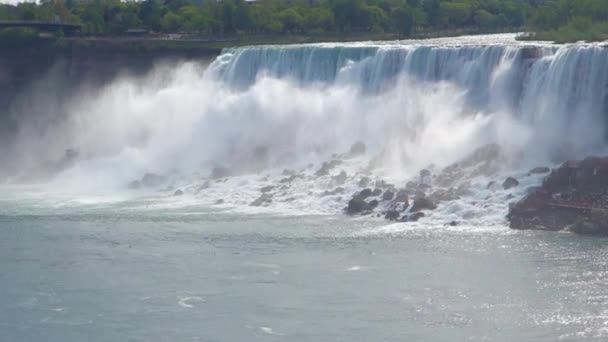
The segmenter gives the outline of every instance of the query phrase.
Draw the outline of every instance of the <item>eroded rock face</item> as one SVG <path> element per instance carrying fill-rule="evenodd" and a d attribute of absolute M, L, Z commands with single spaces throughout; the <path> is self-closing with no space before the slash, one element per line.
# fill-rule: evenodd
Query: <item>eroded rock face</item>
<path fill-rule="evenodd" d="M 526 197 L 511 206 L 507 217 L 512 229 L 531 229 L 556 231 L 565 229 L 582 234 L 608 235 L 608 158 L 598 158 L 594 157 L 579 161 L 569 161 L 550 173 L 539 188 L 532 189 Z"/>

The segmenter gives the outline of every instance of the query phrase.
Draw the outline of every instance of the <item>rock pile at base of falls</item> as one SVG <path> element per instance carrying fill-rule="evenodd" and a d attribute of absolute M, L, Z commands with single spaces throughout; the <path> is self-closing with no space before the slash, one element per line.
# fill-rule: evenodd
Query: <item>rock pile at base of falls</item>
<path fill-rule="evenodd" d="M 552 231 L 569 230 L 575 233 L 597 235 L 608 235 L 608 157 L 591 157 L 580 161 L 568 161 L 550 173 L 544 180 L 540 187 L 532 189 L 528 195 L 511 206 L 507 217 L 512 229 L 548 230 Z"/>
<path fill-rule="evenodd" d="M 434 174 L 431 167 L 420 171 L 419 176 L 407 182 L 403 188 L 398 188 L 393 185 L 380 181 L 373 182 L 370 177 L 363 177 L 358 184 L 363 189 L 352 196 L 345 211 L 348 215 L 369 215 L 380 216 L 392 221 L 407 222 L 414 222 L 431 215 L 443 203 L 457 200 L 471 195 L 470 184 L 478 176 L 491 177 L 497 176 L 498 172 L 504 169 L 516 156 L 498 145 L 494 144 L 488 144 L 477 149 L 457 163 L 453 164 Z M 501 185 L 505 191 L 519 186 L 519 181 L 512 177 L 507 177 Z M 487 187 L 490 188 L 498 183 L 494 181 Z M 539 168 L 536 173 L 544 171 Z M 453 221 L 447 224 L 452 225 Z M 369 187 L 372 183 L 374 187 Z"/>

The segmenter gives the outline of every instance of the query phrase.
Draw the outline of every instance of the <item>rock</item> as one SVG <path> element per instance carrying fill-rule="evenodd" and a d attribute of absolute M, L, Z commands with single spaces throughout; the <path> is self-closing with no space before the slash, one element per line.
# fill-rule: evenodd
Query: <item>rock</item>
<path fill-rule="evenodd" d="M 545 174 L 550 172 L 552 170 L 548 167 L 537 167 L 529 171 L 530 176 L 531 175 L 538 174 Z"/>
<path fill-rule="evenodd" d="M 371 182 L 371 178 L 367 177 L 362 177 L 358 184 L 360 186 L 358 187 L 364 188 L 368 187 Z"/>
<path fill-rule="evenodd" d="M 329 172 L 334 168 L 338 166 L 343 162 L 339 160 L 333 160 L 328 162 L 324 162 L 321 167 L 315 174 L 318 177 L 329 175 Z"/>
<path fill-rule="evenodd" d="M 354 157 L 358 156 L 363 155 L 366 153 L 366 146 L 363 142 L 357 141 L 359 142 L 355 142 L 351 147 L 349 151 L 349 156 Z"/>
<path fill-rule="evenodd" d="M 166 177 L 152 173 L 146 173 L 143 177 L 141 181 L 141 183 L 144 187 L 148 187 L 148 188 L 152 187 L 156 187 L 161 185 L 166 182 Z"/>
<path fill-rule="evenodd" d="M 350 200 L 346 209 L 346 213 L 349 215 L 356 215 L 368 210 L 368 203 L 364 200 L 360 198 L 354 198 Z"/>
<path fill-rule="evenodd" d="M 450 221 L 452 222 L 448 223 L 448 225 L 454 227 L 459 225 L 459 222 L 457 221 Z"/>
<path fill-rule="evenodd" d="M 410 222 L 416 222 L 420 220 L 420 219 L 425 217 L 426 216 L 425 213 L 421 212 L 415 212 L 409 215 L 407 220 Z"/>
<path fill-rule="evenodd" d="M 410 192 L 415 192 L 418 188 L 418 184 L 416 182 L 410 181 L 406 183 L 406 190 Z"/>
<path fill-rule="evenodd" d="M 321 197 L 332 196 L 338 195 L 339 194 L 343 194 L 345 190 L 345 189 L 341 187 L 338 187 L 331 191 L 324 191 L 321 195 Z"/>
<path fill-rule="evenodd" d="M 496 181 L 490 181 L 486 187 L 486 189 L 493 189 L 495 187 L 496 183 Z"/>
<path fill-rule="evenodd" d="M 515 187 L 519 186 L 519 182 L 518 180 L 512 177 L 508 177 L 503 183 L 502 185 L 505 190 L 508 190 Z"/>
<path fill-rule="evenodd" d="M 213 168 L 210 177 L 211 179 L 215 179 L 226 178 L 231 176 L 231 172 L 230 169 L 223 167 L 215 167 L 217 168 Z"/>
<path fill-rule="evenodd" d="M 378 188 L 377 188 L 373 190 L 372 195 L 373 196 L 378 196 L 382 195 L 382 190 Z"/>
<path fill-rule="evenodd" d="M 136 180 L 129 183 L 128 182 L 127 188 L 131 190 L 137 190 L 141 188 L 142 186 L 141 182 L 138 180 Z"/>
<path fill-rule="evenodd" d="M 375 199 L 371 201 L 370 201 L 368 205 L 369 205 L 372 210 L 376 208 L 377 207 L 379 203 L 377 199 L 376 201 Z"/>
<path fill-rule="evenodd" d="M 394 193 L 392 191 L 388 190 L 386 190 L 382 196 L 382 199 L 385 201 L 389 201 L 393 199 L 394 197 Z"/>
<path fill-rule="evenodd" d="M 413 204 L 411 208 L 411 212 L 418 212 L 422 210 L 434 210 L 438 207 L 437 206 L 432 200 L 426 197 L 417 196 L 414 200 Z"/>
<path fill-rule="evenodd" d="M 401 189 L 401 190 L 398 191 L 395 197 L 394 201 L 400 203 L 407 203 L 409 202 L 409 198 L 408 194 L 406 190 Z"/>
<path fill-rule="evenodd" d="M 373 195 L 373 193 L 371 189 L 368 188 L 363 190 L 354 196 L 357 198 L 363 199 L 365 199 Z"/>
<path fill-rule="evenodd" d="M 211 185 L 209 181 L 206 181 L 205 183 L 198 187 L 195 193 L 198 194 L 203 190 L 210 188 Z"/>
<path fill-rule="evenodd" d="M 452 188 L 448 189 L 439 189 L 434 192 L 427 197 L 434 203 L 437 203 L 447 201 L 451 201 L 459 199 L 460 197 L 458 193 L 458 190 L 455 190 Z"/>
<path fill-rule="evenodd" d="M 268 186 L 263 187 L 259 190 L 263 193 L 267 193 L 273 191 L 275 188 L 275 186 L 270 185 Z"/>
<path fill-rule="evenodd" d="M 608 224 L 605 222 L 595 222 L 586 218 L 582 218 L 578 220 L 572 225 L 567 227 L 571 232 L 582 235 L 608 235 Z"/>
<path fill-rule="evenodd" d="M 396 210 L 388 210 L 385 215 L 385 219 L 392 221 L 395 221 L 399 219 L 400 215 L 400 213 Z"/>
<path fill-rule="evenodd" d="M 272 195 L 265 193 L 258 198 L 252 202 L 251 201 L 250 206 L 255 207 L 259 207 L 261 206 L 270 204 L 272 201 Z"/>
<path fill-rule="evenodd" d="M 291 183 L 298 178 L 299 178 L 299 176 L 294 174 L 288 177 L 282 179 L 278 182 L 282 184 Z"/>
<path fill-rule="evenodd" d="M 522 199 L 510 205 L 508 219 L 512 229 L 531 229 L 555 231 L 567 229 L 580 234 L 601 235 L 608 235 L 608 158 L 591 157 L 580 161 L 569 161 L 552 171 L 544 180 L 541 186 L 533 189 Z"/>
<path fill-rule="evenodd" d="M 181 190 L 179 189 L 175 191 L 173 195 L 174 196 L 180 196 L 184 195 L 184 192 Z"/>
<path fill-rule="evenodd" d="M 333 183 L 336 185 L 342 185 L 346 182 L 347 178 L 347 174 L 346 172 L 342 170 L 339 174 L 333 177 L 332 178 Z"/>
<path fill-rule="evenodd" d="M 215 205 L 219 205 L 224 204 L 225 201 L 222 199 L 220 199 L 216 201 L 215 204 Z"/>

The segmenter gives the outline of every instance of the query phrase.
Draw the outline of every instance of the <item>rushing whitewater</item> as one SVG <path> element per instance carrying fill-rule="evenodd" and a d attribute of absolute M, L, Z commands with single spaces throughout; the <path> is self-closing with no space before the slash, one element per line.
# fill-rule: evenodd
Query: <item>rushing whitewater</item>
<path fill-rule="evenodd" d="M 280 190 L 267 207 L 307 213 L 339 213 L 364 174 L 402 186 L 423 168 L 437 170 L 466 156 L 475 148 L 495 142 L 519 155 L 503 168 L 502 175 L 523 175 L 529 167 L 553 164 L 574 157 L 602 153 L 606 146 L 608 66 L 608 49 L 600 45 L 584 44 L 557 46 L 517 43 L 510 34 L 452 39 L 382 43 L 361 43 L 247 47 L 227 49 L 208 68 L 193 63 L 161 67 L 144 79 L 122 78 L 97 91 L 84 90 L 56 108 L 51 120 L 42 121 L 36 117 L 50 108 L 36 101 L 22 109 L 18 140 L 13 144 L 11 164 L 19 165 L 20 172 L 7 178 L 7 184 L 27 181 L 30 170 L 51 169 L 48 191 L 94 194 L 119 193 L 123 196 L 171 195 L 176 188 L 184 191 L 187 200 L 243 209 L 260 195 L 260 187 L 276 185 L 293 170 L 302 174 Z M 474 225 L 503 224 L 507 205 L 504 193 L 492 194 L 485 189 L 489 179 L 482 177 L 473 181 L 471 198 L 439 209 L 440 221 L 464 217 Z M 346 151 L 357 140 L 368 146 L 366 155 L 349 159 L 325 177 L 313 177 L 320 164 Z M 168 177 L 161 189 L 129 190 L 127 184 L 147 172 Z M 227 168 L 233 178 L 205 185 L 212 168 Z M 336 187 L 335 176 L 343 170 L 348 177 L 343 187 L 346 195 L 326 194 Z M 77 151 L 78 159 L 61 163 L 66 150 Z M 490 200 L 487 208 L 476 208 L 473 199 L 482 197 Z M 526 184 L 538 184 L 538 176 L 521 180 Z"/>

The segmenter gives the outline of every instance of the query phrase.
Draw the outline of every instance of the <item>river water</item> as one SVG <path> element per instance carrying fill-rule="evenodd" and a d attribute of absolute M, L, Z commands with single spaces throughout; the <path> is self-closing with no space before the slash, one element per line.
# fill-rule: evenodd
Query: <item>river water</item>
<path fill-rule="evenodd" d="M 484 341 L 542 341 L 605 340 L 608 336 L 608 240 L 575 236 L 565 233 L 517 232 L 502 228 L 485 229 L 433 228 L 406 228 L 403 224 L 389 225 L 385 221 L 327 216 L 254 215 L 186 206 L 158 211 L 153 201 L 133 201 L 110 204 L 41 203 L 4 198 L 0 215 L 0 335 L 2 341 L 315 341 Z"/>

